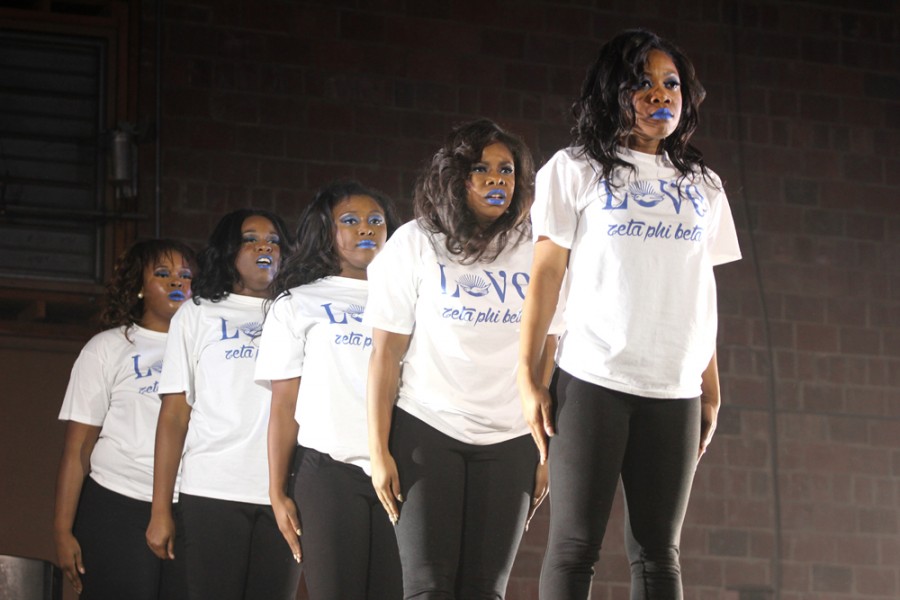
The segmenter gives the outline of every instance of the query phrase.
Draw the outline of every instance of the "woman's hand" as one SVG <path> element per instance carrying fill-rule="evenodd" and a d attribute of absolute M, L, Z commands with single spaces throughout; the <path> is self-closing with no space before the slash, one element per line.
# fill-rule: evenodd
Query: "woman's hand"
<path fill-rule="evenodd" d="M 558 308 L 561 285 L 567 268 L 569 251 L 543 236 L 534 244 L 534 255 L 530 275 L 531 279 L 522 310 L 517 381 L 524 416 L 539 451 L 541 464 L 545 464 L 548 458 L 548 438 L 555 435 L 551 399 L 547 389 L 553 369 L 557 342 L 557 337 L 548 333 L 554 314 Z"/>
<path fill-rule="evenodd" d="M 147 543 L 154 555 L 163 560 L 175 558 L 174 551 L 174 543 L 176 530 L 174 520 L 170 511 L 167 513 L 153 513 L 145 535 Z"/>
<path fill-rule="evenodd" d="M 721 405 L 717 360 L 717 355 L 714 351 L 711 359 L 701 378 L 701 421 L 700 440 L 698 452 L 698 460 L 704 454 L 712 439 L 716 429 L 718 412 Z"/>
<path fill-rule="evenodd" d="M 553 421 L 551 396 L 545 387 L 536 385 L 527 377 L 519 376 L 519 390 L 524 416 L 539 452 L 541 465 L 546 465 L 548 454 L 548 438 L 555 435 L 555 427 Z"/>
<path fill-rule="evenodd" d="M 409 346 L 411 336 L 373 328 L 373 343 L 369 366 L 367 386 L 368 426 L 371 466 L 371 476 L 373 487 L 391 522 L 396 525 L 399 519 L 398 501 L 403 502 L 397 465 L 389 450 L 389 439 L 393 410 L 400 378 L 400 365 Z"/>
<path fill-rule="evenodd" d="M 393 457 L 388 453 L 378 458 L 373 456 L 371 460 L 372 484 L 380 501 L 392 523 L 396 525 L 399 519 L 399 510 L 396 502 L 403 502 L 404 499 L 401 492 L 398 470 Z"/>
<path fill-rule="evenodd" d="M 285 494 L 281 494 L 276 497 L 271 497 L 272 508 L 280 531 L 291 550 L 294 560 L 299 564 L 302 560 L 302 548 L 300 542 L 301 531 L 299 518 L 296 506 L 293 500 Z"/>
<path fill-rule="evenodd" d="M 77 593 L 82 593 L 83 585 L 80 576 L 85 573 L 80 545 L 72 531 L 85 477 L 90 471 L 90 458 L 101 428 L 72 421 L 67 422 L 64 447 L 58 471 L 53 530 L 59 563 L 63 571 Z"/>
<path fill-rule="evenodd" d="M 712 439 L 717 426 L 717 417 L 719 406 L 719 402 L 710 402 L 701 397 L 701 420 L 700 443 L 698 459 L 704 454 Z"/>
<path fill-rule="evenodd" d="M 549 482 L 548 467 L 547 463 L 539 463 L 536 469 L 535 478 L 535 486 L 531 505 L 526 522 L 525 529 L 527 531 L 531 521 L 540 506 L 549 493 Z"/>
<path fill-rule="evenodd" d="M 80 545 L 77 540 L 71 532 L 56 534 L 56 545 L 58 561 L 61 568 L 65 576 L 70 582 L 76 593 L 81 594 L 83 586 L 80 576 L 85 573 Z"/>
<path fill-rule="evenodd" d="M 186 394 L 183 392 L 175 394 L 162 394 L 161 405 L 157 426 L 154 459 L 153 494 L 151 508 L 151 519 L 145 534 L 145 538 L 152 552 L 160 559 L 174 559 L 174 544 L 176 529 L 172 511 L 173 498 L 178 469 L 183 451 L 192 409 L 187 403 Z"/>
<path fill-rule="evenodd" d="M 267 439 L 269 482 L 269 497 L 279 530 L 290 548 L 294 559 L 299 564 L 302 560 L 302 549 L 299 538 L 301 534 L 300 521 L 296 505 L 287 492 L 290 467 L 293 458 L 298 450 L 297 441 L 299 426 L 295 418 L 296 402 L 300 387 L 300 377 L 271 381 L 272 394 Z M 273 319 L 267 325 L 279 325 L 278 321 Z"/>

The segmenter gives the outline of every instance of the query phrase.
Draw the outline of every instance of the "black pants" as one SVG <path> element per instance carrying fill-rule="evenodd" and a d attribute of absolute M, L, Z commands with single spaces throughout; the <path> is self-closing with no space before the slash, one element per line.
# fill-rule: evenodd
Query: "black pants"
<path fill-rule="evenodd" d="M 445 435 L 398 408 L 394 413 L 390 443 L 390 449 L 398 467 L 400 482 L 405 501 L 400 506 L 400 517 L 396 529 L 403 573 L 404 598 L 478 600 L 503 598 L 524 527 L 533 491 L 537 452 L 529 435 L 496 444 L 482 446 L 463 443 Z"/>
<path fill-rule="evenodd" d="M 188 597 L 193 600 L 294 600 L 301 572 L 300 566 L 284 548 L 285 542 L 276 524 L 271 506 L 238 502 L 181 494 L 179 503 L 182 507 L 185 553 L 188 583 Z"/>
<path fill-rule="evenodd" d="M 343 463 L 313 449 L 298 447 L 298 468 L 293 492 L 302 524 L 303 561 L 307 588 L 312 600 L 348 599 L 399 600 L 402 596 L 402 582 L 395 532 L 372 486 L 371 479 L 360 467 Z"/>
<path fill-rule="evenodd" d="M 557 435 L 551 440 L 549 453 L 551 518 L 548 545 L 543 564 L 540 585 L 540 600 L 580 600 L 589 598 L 593 567 L 598 558 L 618 480 L 622 480 L 627 510 L 626 544 L 632 571 L 632 600 L 682 599 L 679 554 L 680 536 L 698 456 L 700 424 L 700 398 L 671 400 L 650 399 L 613 391 L 580 380 L 559 369 L 551 389 L 556 406 Z"/>
<path fill-rule="evenodd" d="M 96 483 L 90 476 L 84 482 L 73 529 L 73 533 L 81 546 L 85 573 L 82 577 L 84 590 L 80 598 L 87 600 L 120 600 L 124 598 L 139 600 L 183 600 L 186 596 L 186 584 L 180 536 L 176 541 L 175 560 L 160 560 L 149 549 L 144 535 L 150 518 L 151 503 L 130 498 L 110 490 Z M 177 503 L 174 508 L 177 520 L 180 509 Z"/>

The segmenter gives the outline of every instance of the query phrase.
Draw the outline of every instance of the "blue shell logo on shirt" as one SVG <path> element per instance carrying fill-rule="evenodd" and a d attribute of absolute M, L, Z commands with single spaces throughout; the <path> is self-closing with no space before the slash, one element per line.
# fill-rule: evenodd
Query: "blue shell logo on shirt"
<path fill-rule="evenodd" d="M 225 318 L 219 317 L 221 324 L 221 335 L 220 340 L 234 340 L 239 339 L 241 332 L 253 340 L 261 335 L 262 331 L 262 323 L 258 322 L 249 322 L 237 325 L 233 331 L 229 329 L 229 323 Z"/>
<path fill-rule="evenodd" d="M 250 322 L 239 325 L 239 330 L 252 339 L 260 336 L 262 332 L 262 323 L 256 322 Z"/>
<path fill-rule="evenodd" d="M 333 304 L 329 302 L 321 305 L 325 312 L 331 324 L 347 324 L 349 319 L 359 323 L 362 323 L 365 307 L 357 304 L 349 304 L 346 309 L 341 310 L 340 306 L 333 308 Z"/>
<path fill-rule="evenodd" d="M 654 189 L 649 181 L 643 180 L 630 184 L 628 192 L 633 200 L 642 206 L 654 206 L 662 202 L 664 198 L 661 193 Z"/>
<path fill-rule="evenodd" d="M 478 297 L 486 295 L 489 293 L 489 285 L 486 280 L 476 275 L 470 274 L 463 274 L 457 281 L 458 286 L 460 287 L 471 296 Z"/>
<path fill-rule="evenodd" d="M 347 315 L 357 321 L 361 321 L 364 314 L 365 307 L 360 305 L 354 304 L 350 304 L 346 312 Z"/>
<path fill-rule="evenodd" d="M 250 338 L 249 344 L 242 342 L 240 347 L 236 348 L 231 343 L 224 353 L 226 360 L 241 359 L 248 359 L 255 360 L 258 349 L 255 344 L 256 338 L 260 336 L 262 332 L 262 324 L 259 322 L 247 322 L 236 326 L 232 334 L 229 330 L 228 321 L 220 316 L 221 326 L 221 336 L 220 341 L 233 340 L 239 340 L 241 332 Z"/>
<path fill-rule="evenodd" d="M 709 212 L 710 205 L 699 186 L 692 183 L 683 183 L 679 186 L 677 182 L 658 180 L 641 180 L 630 184 L 622 197 L 617 197 L 606 179 L 600 183 L 600 195 L 605 198 L 604 210 L 627 210 L 630 200 L 645 208 L 653 208 L 670 200 L 675 214 L 680 214 L 683 201 L 687 199 L 698 216 L 703 217 Z"/>
<path fill-rule="evenodd" d="M 470 273 L 464 273 L 454 280 L 455 286 L 448 286 L 448 274 L 445 264 L 437 263 L 440 273 L 440 279 L 441 293 L 459 299 L 461 291 L 472 297 L 480 297 L 487 296 L 492 290 L 501 303 L 505 304 L 508 292 L 513 291 L 519 299 L 524 299 L 526 289 L 530 278 L 528 272 L 508 272 L 504 270 L 493 271 L 485 269 L 480 270 L 484 277 Z"/>

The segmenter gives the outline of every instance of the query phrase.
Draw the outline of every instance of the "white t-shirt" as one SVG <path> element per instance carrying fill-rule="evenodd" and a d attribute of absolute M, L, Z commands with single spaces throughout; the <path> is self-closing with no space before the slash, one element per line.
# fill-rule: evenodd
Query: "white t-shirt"
<path fill-rule="evenodd" d="M 202 299 L 199 305 L 188 301 L 180 307 L 171 321 L 162 374 L 159 385 L 159 394 L 184 393 L 192 409 L 182 462 L 181 491 L 187 494 L 219 499 L 268 505 L 267 427 L 270 403 L 270 391 L 254 381 L 255 362 L 264 315 L 262 299 L 234 294 L 230 294 L 218 303 Z"/>
<path fill-rule="evenodd" d="M 529 430 L 524 420 L 516 383 L 516 371 L 521 314 L 534 247 L 527 239 L 513 247 L 506 247 L 494 261 L 462 265 L 446 251 L 443 234 L 432 237 L 414 220 L 398 229 L 368 268 L 370 291 L 364 322 L 371 327 L 402 334 L 411 334 L 410 345 L 402 364 L 398 406 L 446 435 L 467 443 L 481 445 L 497 443 L 527 434 Z"/>
<path fill-rule="evenodd" d="M 579 147 L 557 152 L 537 174 L 535 204 L 532 209 L 533 233 L 571 250 L 567 278 L 566 328 L 556 357 L 559 366 L 576 377 L 618 391 L 654 398 L 683 398 L 700 396 L 701 377 L 715 349 L 717 322 L 716 288 L 712 267 L 741 258 L 729 204 L 717 177 L 718 188 L 697 177 L 684 181 L 664 157 L 620 149 L 620 157 L 637 167 L 635 175 L 622 168 L 614 173 L 615 186 L 599 178 L 599 166 L 578 153 Z"/>
<path fill-rule="evenodd" d="M 91 469 L 90 476 L 103 487 L 133 499 L 152 501 L 153 463 L 156 428 L 160 404 L 157 389 L 167 334 L 135 326 L 107 330 L 93 337 L 83 348 L 74 364 L 58 419 L 102 428 L 90 458 Z"/>
<path fill-rule="evenodd" d="M 336 460 L 359 466 L 369 475 L 370 469 L 367 435 L 366 382 L 371 345 L 371 328 L 362 324 L 368 290 L 368 281 L 339 277 L 329 277 L 290 290 L 290 296 L 279 297 L 268 312 L 264 326 L 256 368 L 256 380 L 263 382 L 301 377 L 295 414 L 299 426 L 298 444 L 329 455 Z"/>

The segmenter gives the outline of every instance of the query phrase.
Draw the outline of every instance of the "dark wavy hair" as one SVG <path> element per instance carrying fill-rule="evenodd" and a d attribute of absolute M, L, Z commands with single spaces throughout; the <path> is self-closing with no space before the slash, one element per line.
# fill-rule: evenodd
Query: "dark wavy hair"
<path fill-rule="evenodd" d="M 534 164 L 530 150 L 521 140 L 489 119 L 480 119 L 456 127 L 449 135 L 442 146 L 425 167 L 415 186 L 414 203 L 415 216 L 428 232 L 445 234 L 447 251 L 465 264 L 481 260 L 492 261 L 511 242 L 515 245 L 530 236 L 529 211 L 533 200 L 534 186 Z M 467 185 L 473 165 L 481 160 L 484 147 L 500 142 L 507 146 L 514 158 L 515 187 L 509 208 L 487 228 L 481 228 L 467 202 Z"/>
<path fill-rule="evenodd" d="M 152 239 L 136 242 L 119 256 L 115 264 L 112 276 L 106 287 L 107 292 L 105 305 L 100 318 L 105 329 L 139 324 L 143 318 L 144 300 L 137 296 L 143 287 L 145 268 L 154 265 L 161 257 L 170 257 L 174 253 L 180 253 L 191 267 L 193 274 L 197 274 L 197 261 L 194 251 L 187 245 L 179 241 L 168 239 Z"/>
<path fill-rule="evenodd" d="M 236 283 L 241 282 L 240 275 L 235 266 L 235 260 L 241 248 L 242 234 L 242 227 L 246 219 L 252 216 L 260 216 L 269 220 L 275 228 L 280 240 L 280 254 L 282 263 L 293 252 L 293 244 L 284 220 L 277 215 L 268 210 L 252 208 L 234 210 L 220 219 L 209 238 L 207 246 L 197 255 L 201 274 L 193 280 L 192 288 L 194 302 L 198 304 L 200 297 L 215 302 L 221 301 L 231 293 Z"/>
<path fill-rule="evenodd" d="M 576 123 L 572 130 L 576 145 L 583 145 L 583 152 L 600 165 L 602 178 L 609 180 L 615 167 L 635 168 L 617 156 L 616 151 L 635 127 L 635 115 L 632 100 L 633 90 L 644 76 L 648 55 L 653 50 L 659 50 L 670 56 L 678 71 L 682 98 L 682 110 L 679 123 L 674 132 L 662 141 L 661 149 L 666 151 L 673 166 L 684 176 L 699 171 L 705 178 L 710 179 L 702 153 L 688 142 L 698 126 L 698 110 L 706 92 L 697 77 L 691 61 L 677 46 L 645 29 L 634 29 L 621 32 L 601 47 L 598 57 L 589 70 L 583 83 L 580 97 L 573 103 L 572 110 Z"/>
<path fill-rule="evenodd" d="M 273 283 L 271 297 L 277 297 L 295 287 L 313 282 L 324 277 L 338 275 L 341 271 L 340 258 L 335 246 L 335 233 L 336 227 L 333 216 L 333 208 L 346 198 L 356 195 L 371 197 L 380 207 L 384 214 L 388 236 L 392 235 L 400 223 L 394 204 L 388 196 L 377 190 L 367 187 L 355 180 L 341 180 L 327 184 L 317 191 L 313 200 L 304 210 L 299 219 L 296 232 L 297 248 L 294 254 L 284 261 Z"/>

